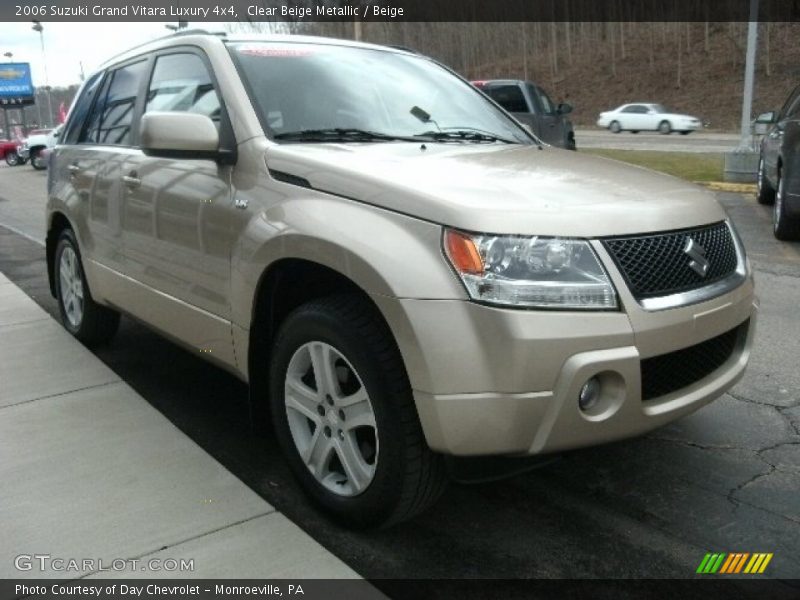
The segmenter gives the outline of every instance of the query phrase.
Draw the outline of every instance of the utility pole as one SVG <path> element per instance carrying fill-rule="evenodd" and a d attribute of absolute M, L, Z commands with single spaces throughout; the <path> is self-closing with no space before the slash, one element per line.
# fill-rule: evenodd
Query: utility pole
<path fill-rule="evenodd" d="M 745 75 L 741 123 L 741 136 L 739 150 L 744 151 L 752 149 L 752 138 L 751 125 L 754 78 L 755 58 L 757 42 L 758 8 L 758 0 L 750 0 L 750 14 L 749 18 L 745 67 Z"/>
<path fill-rule="evenodd" d="M 47 63 L 44 40 L 43 33 L 43 26 L 39 21 L 34 20 L 32 30 L 38 32 L 40 36 L 41 49 L 45 76 L 45 90 L 47 94 L 48 108 L 48 112 L 47 127 L 54 121 L 53 116 L 51 93 L 51 88 L 49 84 L 49 79 L 47 67 Z M 40 122 L 40 128 L 42 125 Z"/>
<path fill-rule="evenodd" d="M 755 61 L 757 41 L 758 9 L 758 0 L 750 0 L 747 45 L 745 61 L 745 74 L 739 146 L 724 156 L 724 180 L 734 182 L 756 182 L 756 173 L 758 168 L 759 152 L 753 145 L 753 138 L 751 128 L 752 102 L 753 96 Z"/>

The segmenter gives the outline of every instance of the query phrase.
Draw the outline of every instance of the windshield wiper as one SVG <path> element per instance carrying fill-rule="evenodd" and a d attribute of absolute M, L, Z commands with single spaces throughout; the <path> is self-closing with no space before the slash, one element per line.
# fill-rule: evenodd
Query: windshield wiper
<path fill-rule="evenodd" d="M 475 129 L 465 128 L 452 129 L 448 128 L 447 130 L 437 131 L 430 131 L 415 135 L 418 138 L 428 138 L 433 140 L 479 142 L 500 142 L 508 144 L 518 144 L 519 142 L 510 140 L 494 134 Z"/>
<path fill-rule="evenodd" d="M 330 128 L 326 129 L 309 129 L 279 133 L 272 137 L 277 140 L 296 141 L 346 141 L 350 142 L 365 141 L 419 141 L 412 137 L 407 137 L 354 128 Z"/>

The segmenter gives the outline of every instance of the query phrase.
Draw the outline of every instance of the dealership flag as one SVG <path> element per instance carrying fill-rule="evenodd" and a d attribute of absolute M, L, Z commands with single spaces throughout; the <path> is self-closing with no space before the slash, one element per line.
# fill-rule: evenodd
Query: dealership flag
<path fill-rule="evenodd" d="M 66 108 L 64 102 L 61 102 L 61 103 L 58 110 L 58 120 L 60 124 L 62 124 L 66 121 L 67 113 Z"/>

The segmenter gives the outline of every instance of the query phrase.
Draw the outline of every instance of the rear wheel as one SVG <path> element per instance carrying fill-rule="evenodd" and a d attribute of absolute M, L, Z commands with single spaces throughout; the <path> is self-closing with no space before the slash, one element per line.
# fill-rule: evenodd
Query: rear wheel
<path fill-rule="evenodd" d="M 117 331 L 119 324 L 119 314 L 94 302 L 89 289 L 82 266 L 77 242 L 71 229 L 65 229 L 61 234 L 56 248 L 54 270 L 56 293 L 62 324 L 72 335 L 88 346 L 93 346 L 109 341 Z"/>
<path fill-rule="evenodd" d="M 609 129 L 611 132 L 616 134 L 621 132 L 622 130 L 620 123 L 617 121 L 612 121 L 609 126 Z"/>
<path fill-rule="evenodd" d="M 667 135 L 671 133 L 672 129 L 670 124 L 668 121 L 664 120 L 659 124 L 658 129 L 659 133 Z"/>
<path fill-rule="evenodd" d="M 431 505 L 441 494 L 447 481 L 443 457 L 432 452 L 426 445 L 401 357 L 392 336 L 374 309 L 367 301 L 356 295 L 340 295 L 312 301 L 298 308 L 288 316 L 276 336 L 270 368 L 270 399 L 272 416 L 277 438 L 295 476 L 308 495 L 327 512 L 348 525 L 359 527 L 386 526 L 412 517 Z"/>
<path fill-rule="evenodd" d="M 46 169 L 46 159 L 42 155 L 42 149 L 38 149 L 31 151 L 30 159 L 32 167 L 37 170 L 42 170 Z"/>
<path fill-rule="evenodd" d="M 764 161 L 763 156 L 760 159 L 757 174 L 757 195 L 756 195 L 758 203 L 766 205 L 771 204 L 775 201 L 775 191 L 766 178 Z"/>
<path fill-rule="evenodd" d="M 784 174 L 779 172 L 778 177 L 778 182 L 773 211 L 773 224 L 774 234 L 777 239 L 785 241 L 792 241 L 800 239 L 800 218 L 788 216 L 786 212 L 785 191 L 785 179 Z"/>

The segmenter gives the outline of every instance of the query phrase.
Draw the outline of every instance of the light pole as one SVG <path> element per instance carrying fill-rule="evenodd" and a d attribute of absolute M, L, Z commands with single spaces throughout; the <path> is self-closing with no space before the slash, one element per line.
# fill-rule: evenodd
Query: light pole
<path fill-rule="evenodd" d="M 9 123 L 7 110 L 4 105 L 3 109 L 5 133 L 6 136 L 10 141 L 11 137 L 11 133 Z M 4 56 L 7 58 L 9 62 L 13 62 L 13 53 L 9 51 L 4 53 Z"/>
<path fill-rule="evenodd" d="M 48 108 L 48 120 L 47 127 L 53 122 L 53 115 L 51 93 L 50 94 L 51 89 L 49 82 L 45 49 L 42 24 L 38 21 L 34 20 L 32 30 L 38 32 L 40 36 L 41 49 L 43 61 L 45 77 L 45 90 L 47 94 Z"/>

